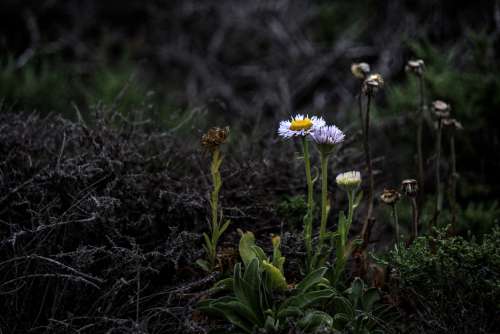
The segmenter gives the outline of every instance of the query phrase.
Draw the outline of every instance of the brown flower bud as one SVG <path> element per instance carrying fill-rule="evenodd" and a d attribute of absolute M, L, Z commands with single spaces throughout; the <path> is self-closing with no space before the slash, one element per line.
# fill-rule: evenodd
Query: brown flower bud
<path fill-rule="evenodd" d="M 229 127 L 221 128 L 217 127 L 213 127 L 208 130 L 207 133 L 202 136 L 201 141 L 202 146 L 209 150 L 213 152 L 216 149 L 222 144 L 225 142 L 229 134 Z"/>
<path fill-rule="evenodd" d="M 395 205 L 399 200 L 401 196 L 401 195 L 397 190 L 393 189 L 384 189 L 383 193 L 380 196 L 381 201 L 388 205 Z"/>
<path fill-rule="evenodd" d="M 367 77 L 363 83 L 363 93 L 367 95 L 375 93 L 384 86 L 384 81 L 381 75 L 379 74 L 372 74 Z"/>
<path fill-rule="evenodd" d="M 447 103 L 443 101 L 439 100 L 437 100 L 432 103 L 432 109 L 435 115 L 438 119 L 444 119 L 449 117 L 450 116 L 451 106 Z"/>
<path fill-rule="evenodd" d="M 365 79 L 369 72 L 370 72 L 370 68 L 369 64 L 362 62 L 360 63 L 353 63 L 351 66 L 351 71 L 354 76 L 359 79 Z"/>
<path fill-rule="evenodd" d="M 417 59 L 419 60 L 409 60 L 406 65 L 405 68 L 406 72 L 411 72 L 419 76 L 422 76 L 424 72 L 425 68 L 425 65 L 423 60 L 421 59 Z"/>
<path fill-rule="evenodd" d="M 406 196 L 411 197 L 416 197 L 416 196 L 418 192 L 418 184 L 416 180 L 414 179 L 407 179 L 402 181 L 402 191 Z"/>

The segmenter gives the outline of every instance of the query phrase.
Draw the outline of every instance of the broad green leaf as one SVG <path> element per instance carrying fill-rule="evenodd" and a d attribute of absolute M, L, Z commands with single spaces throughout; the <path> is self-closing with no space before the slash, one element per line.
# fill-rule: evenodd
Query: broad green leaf
<path fill-rule="evenodd" d="M 254 324 L 261 326 L 262 326 L 262 324 L 257 317 L 257 315 L 246 305 L 239 301 L 234 300 L 224 303 L 218 303 L 216 304 L 220 307 L 219 308 L 229 309 L 241 316 L 243 318 Z"/>
<path fill-rule="evenodd" d="M 373 307 L 374 303 L 380 300 L 380 295 L 378 289 L 374 288 L 369 288 L 364 294 L 362 298 L 362 303 L 363 309 L 367 312 L 371 312 Z"/>
<path fill-rule="evenodd" d="M 364 288 L 364 284 L 362 280 L 358 277 L 356 277 L 352 283 L 350 288 L 346 290 L 348 294 L 350 299 L 353 303 L 355 307 L 359 304 L 358 303 L 362 296 Z"/>
<path fill-rule="evenodd" d="M 255 254 L 255 255 L 261 262 L 268 259 L 264 251 L 258 246 L 255 245 L 251 247 L 251 248 Z"/>
<path fill-rule="evenodd" d="M 322 267 L 313 271 L 304 278 L 296 287 L 297 291 L 300 293 L 302 293 L 307 291 L 312 287 L 321 281 L 327 270 L 327 268 L 326 267 Z"/>
<path fill-rule="evenodd" d="M 249 231 L 244 233 L 243 234 L 240 239 L 239 246 L 239 253 L 246 268 L 247 267 L 248 267 L 251 261 L 255 258 L 256 258 L 256 255 L 252 247 L 255 246 L 255 237 L 253 233 Z"/>
<path fill-rule="evenodd" d="M 287 288 L 287 283 L 285 278 L 282 272 L 277 268 L 273 265 L 267 262 L 268 261 L 263 261 L 262 264 L 264 270 L 267 274 L 270 279 L 270 281 L 271 289 L 284 290 Z"/>
<path fill-rule="evenodd" d="M 241 267 L 241 263 L 236 264 L 233 277 L 233 284 L 234 292 L 238 300 L 245 304 L 260 318 L 262 317 L 262 309 L 260 291 L 261 279 L 260 275 L 259 262 L 257 259 L 253 259 L 250 263 L 244 274 L 242 276 Z"/>
<path fill-rule="evenodd" d="M 327 328 L 331 328 L 333 324 L 333 318 L 328 314 L 324 312 L 320 311 L 308 311 L 303 318 L 299 320 L 298 325 L 302 329 L 308 332 L 313 331 L 320 326 L 324 326 Z"/>
<path fill-rule="evenodd" d="M 287 307 L 286 307 L 278 312 L 278 318 L 281 319 L 286 319 L 287 317 L 291 317 L 295 318 L 303 315 L 303 310 L 297 307 L 291 306 Z"/>
<path fill-rule="evenodd" d="M 230 322 L 242 330 L 246 333 L 251 334 L 253 331 L 254 324 L 242 316 L 233 309 L 224 304 L 219 304 L 219 303 L 212 306 L 212 308 L 219 311 L 223 316 L 225 318 Z"/>
<path fill-rule="evenodd" d="M 342 314 L 349 318 L 355 317 L 354 316 L 354 309 L 352 305 L 348 299 L 344 297 L 340 296 L 337 296 L 333 298 L 333 303 L 335 310 L 336 314 Z"/>
<path fill-rule="evenodd" d="M 331 289 L 323 289 L 325 290 L 312 291 L 301 293 L 295 296 L 289 298 L 282 304 L 282 308 L 289 307 L 293 307 L 304 308 L 315 304 L 331 298 L 335 295 L 335 291 Z"/>

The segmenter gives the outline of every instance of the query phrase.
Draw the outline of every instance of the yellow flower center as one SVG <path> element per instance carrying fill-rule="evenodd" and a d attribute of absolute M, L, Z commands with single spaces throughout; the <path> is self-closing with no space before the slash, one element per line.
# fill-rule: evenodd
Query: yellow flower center
<path fill-rule="evenodd" d="M 290 130 L 297 131 L 302 130 L 306 130 L 310 129 L 313 125 L 313 122 L 308 118 L 304 118 L 306 119 L 298 120 L 294 120 L 292 121 L 290 126 Z"/>

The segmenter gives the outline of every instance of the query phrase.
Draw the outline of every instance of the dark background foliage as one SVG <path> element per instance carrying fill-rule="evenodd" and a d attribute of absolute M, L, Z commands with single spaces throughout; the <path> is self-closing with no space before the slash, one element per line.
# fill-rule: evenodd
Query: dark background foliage
<path fill-rule="evenodd" d="M 350 74 L 350 63 L 364 60 L 384 76 L 386 87 L 377 97 L 372 134 L 378 192 L 385 186 L 398 186 L 402 178 L 415 177 L 415 128 L 413 118 L 418 99 L 417 81 L 404 73 L 404 64 L 413 57 L 426 61 L 426 103 L 438 98 L 451 102 L 453 114 L 466 128 L 457 138 L 459 182 L 460 233 L 480 236 L 498 223 L 500 186 L 500 142 L 498 129 L 500 104 L 500 6 L 497 1 L 463 2 L 451 1 L 315 1 L 287 0 L 265 1 L 224 0 L 212 1 L 86 1 L 66 0 L 22 1 L 4 0 L 0 6 L 0 294 L 0 328 L 8 333 L 66 331 L 99 332 L 152 332 L 184 331 L 203 332 L 189 312 L 199 291 L 216 278 L 204 276 L 192 263 L 203 254 L 198 233 L 206 229 L 209 157 L 199 147 L 199 137 L 210 125 L 231 126 L 231 136 L 222 170 L 224 183 L 221 200 L 225 216 L 234 222 L 223 243 L 229 254 L 239 228 L 255 230 L 260 237 L 300 228 L 301 197 L 292 197 L 303 194 L 302 167 L 292 143 L 281 142 L 275 134 L 279 121 L 295 113 L 321 114 L 344 130 L 348 137 L 333 163 L 331 173 L 364 168 L 356 106 L 358 83 Z M 425 123 L 426 189 L 433 192 L 434 125 L 429 116 Z M 384 209 L 378 208 L 372 250 L 384 248 L 392 235 Z M 283 239 L 292 265 L 300 253 L 295 234 Z M 332 182 L 331 187 L 336 213 L 345 203 Z M 444 141 L 444 176 L 448 177 L 448 141 Z M 137 310 L 137 277 L 141 277 L 139 316 Z M 403 205 L 402 224 L 408 219 Z"/>

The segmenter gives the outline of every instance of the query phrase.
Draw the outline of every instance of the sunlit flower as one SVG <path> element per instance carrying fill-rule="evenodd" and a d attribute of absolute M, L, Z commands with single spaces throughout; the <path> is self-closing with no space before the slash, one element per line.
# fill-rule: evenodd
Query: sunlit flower
<path fill-rule="evenodd" d="M 397 190 L 393 189 L 384 189 L 383 193 L 380 196 L 381 201 L 388 205 L 392 205 L 396 204 L 399 200 L 401 196 L 401 195 Z"/>
<path fill-rule="evenodd" d="M 291 120 L 281 121 L 279 126 L 278 133 L 283 138 L 287 139 L 291 138 L 295 136 L 306 136 L 312 133 L 312 132 L 325 125 L 325 122 L 323 118 L 314 116 L 310 117 L 299 114 L 291 118 Z"/>
<path fill-rule="evenodd" d="M 337 174 L 336 181 L 337 185 L 347 192 L 354 190 L 355 190 L 360 186 L 361 182 L 361 173 L 358 171 L 347 171 L 349 172 L 342 173 L 338 175 Z"/>
<path fill-rule="evenodd" d="M 351 66 L 351 71 L 354 76 L 359 79 L 365 79 L 369 72 L 370 72 L 370 68 L 369 64 L 362 62 L 360 63 L 353 63 Z"/>
<path fill-rule="evenodd" d="M 326 126 L 323 126 L 311 132 L 311 138 L 317 145 L 322 146 L 326 146 L 330 148 L 337 144 L 341 143 L 345 137 L 344 133 L 338 128 L 334 125 L 330 125 Z"/>

